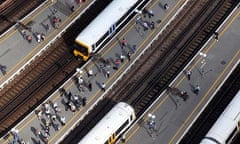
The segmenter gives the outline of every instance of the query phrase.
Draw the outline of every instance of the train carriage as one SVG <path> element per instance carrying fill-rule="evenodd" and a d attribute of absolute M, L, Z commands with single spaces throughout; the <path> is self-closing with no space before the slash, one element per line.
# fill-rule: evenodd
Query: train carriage
<path fill-rule="evenodd" d="M 129 104 L 122 102 L 120 102 L 115 106 L 98 122 L 95 127 L 91 129 L 89 133 L 78 143 L 81 144 L 114 144 L 117 140 L 117 139 L 121 137 L 121 136 L 126 130 L 133 122 L 136 118 L 134 110 Z"/>
<path fill-rule="evenodd" d="M 200 144 L 223 144 L 231 142 L 232 138 L 239 132 L 240 120 L 240 104 L 239 106 L 240 100 L 240 90 L 237 94 L 229 104 L 224 111 L 220 116 L 218 119 L 202 140 Z"/>
<path fill-rule="evenodd" d="M 117 29 L 119 29 L 124 22 L 134 11 L 137 7 L 142 5 L 144 3 L 148 2 L 148 0 L 113 0 L 92 22 L 76 37 L 75 41 L 76 45 L 75 45 L 73 53 L 76 57 L 80 57 L 85 61 L 89 58 L 91 53 L 95 53 L 110 36 L 115 33 Z"/>

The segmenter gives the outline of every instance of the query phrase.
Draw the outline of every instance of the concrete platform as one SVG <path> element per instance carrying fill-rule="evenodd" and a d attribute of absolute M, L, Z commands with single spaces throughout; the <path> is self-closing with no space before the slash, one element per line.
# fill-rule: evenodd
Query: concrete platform
<path fill-rule="evenodd" d="M 154 36 L 159 33 L 165 28 L 167 23 L 173 18 L 178 10 L 183 4 L 186 0 L 176 1 L 174 0 L 168 1 L 169 9 L 165 11 L 161 5 L 165 3 L 157 0 L 152 0 L 148 8 L 153 10 L 155 14 L 153 18 L 150 19 L 146 18 L 147 21 L 152 21 L 156 22 L 156 28 L 152 30 L 151 29 L 144 31 L 142 27 L 138 27 L 136 24 L 136 20 L 131 21 L 129 25 L 126 25 L 124 29 L 111 41 L 109 43 L 105 48 L 100 51 L 101 58 L 110 60 L 110 67 L 103 67 L 103 62 L 90 60 L 84 67 L 80 68 L 83 72 L 82 73 L 76 72 L 76 74 L 62 86 L 67 92 L 67 93 L 71 92 L 73 96 L 76 95 L 81 99 L 84 97 L 87 98 L 87 104 L 83 107 L 81 106 L 78 111 L 73 112 L 69 109 L 67 109 L 65 102 L 68 101 L 66 97 L 61 95 L 59 91 L 57 91 L 45 102 L 57 102 L 59 107 L 61 111 L 58 116 L 64 116 L 66 120 L 66 124 L 62 125 L 59 120 L 54 121 L 55 124 L 59 125 L 60 130 L 57 130 L 50 126 L 50 130 L 48 138 L 48 143 L 59 143 L 79 122 L 94 106 L 98 101 L 104 98 L 104 94 L 108 92 L 111 88 L 121 77 L 136 59 L 140 55 L 153 39 Z M 14 128 L 18 130 L 17 135 L 25 141 L 30 143 L 43 142 L 43 138 L 38 138 L 35 134 L 36 129 L 40 130 L 42 133 L 44 132 L 45 122 L 48 119 L 44 113 L 39 121 L 37 117 L 36 111 L 40 110 L 43 105 L 41 105 L 28 116 L 20 123 Z M 121 47 L 119 43 L 124 38 L 125 38 L 129 47 L 125 48 L 125 54 L 130 51 L 132 51 L 131 47 L 136 44 L 136 50 L 133 54 L 129 62 L 126 57 L 123 63 L 120 64 L 118 70 L 114 69 L 117 66 L 113 63 L 115 59 L 119 59 L 121 54 Z M 4 138 L 0 140 L 1 143 L 7 143 L 13 141 L 13 135 L 9 134 Z M 81 76 L 84 82 L 83 91 L 79 88 L 77 83 L 75 79 Z M 103 81 L 106 85 L 106 90 L 107 91 L 103 92 L 100 86 Z M 93 71 L 93 75 L 91 78 L 87 76 L 88 69 Z M 88 87 L 89 82 L 92 84 L 92 90 L 90 91 Z M 106 73 L 108 71 L 110 72 L 110 76 L 106 78 Z M 50 110 L 53 115 L 54 109 L 50 106 Z M 163 22 L 158 23 L 160 19 Z"/>
<path fill-rule="evenodd" d="M 206 47 L 202 48 L 202 53 L 206 54 L 205 58 L 201 55 L 196 56 L 194 60 L 186 67 L 186 71 L 181 73 L 177 79 L 171 84 L 172 90 L 162 93 L 160 100 L 145 114 L 143 121 L 137 123 L 135 127 L 131 130 L 127 136 L 126 143 L 129 144 L 160 144 L 158 143 L 167 144 L 174 144 L 179 143 L 179 140 L 189 127 L 206 103 L 208 103 L 214 94 L 219 88 L 235 66 L 240 63 L 240 51 L 239 47 L 240 35 L 240 12 L 238 8 L 236 14 L 231 21 L 218 31 L 220 36 L 218 42 L 213 38 Z M 185 101 L 175 92 L 186 91 L 190 97 Z M 156 128 L 152 129 L 149 123 L 152 117 L 148 114 L 154 115 L 155 127 Z M 198 95 L 194 94 L 193 89 L 197 84 L 200 86 L 200 91 Z M 185 72 L 190 70 L 192 73 L 190 80 L 188 80 Z"/>
<path fill-rule="evenodd" d="M 31 27 L 31 30 L 24 30 L 26 35 L 32 36 L 32 42 L 27 41 L 24 35 L 22 30 L 23 30 L 21 26 L 17 26 L 3 35 L 0 40 L 0 74 L 0 88 L 4 88 L 2 86 L 10 81 L 24 69 L 26 65 L 30 64 L 30 61 L 34 60 L 35 56 L 39 55 L 43 50 L 47 49 L 48 45 L 54 41 L 57 37 L 61 35 L 67 27 L 69 23 L 75 19 L 75 18 L 80 16 L 95 0 L 90 0 L 79 5 L 73 0 L 57 0 L 52 2 L 52 0 L 48 0 L 44 5 L 24 19 L 21 23 L 26 26 Z M 62 20 L 57 30 L 54 26 L 51 20 L 53 16 L 57 17 Z M 45 40 L 38 43 L 36 35 L 38 33 L 42 33 L 46 36 Z M 71 11 L 71 6 L 74 6 L 74 12 Z M 47 30 L 47 24 L 50 27 Z"/>

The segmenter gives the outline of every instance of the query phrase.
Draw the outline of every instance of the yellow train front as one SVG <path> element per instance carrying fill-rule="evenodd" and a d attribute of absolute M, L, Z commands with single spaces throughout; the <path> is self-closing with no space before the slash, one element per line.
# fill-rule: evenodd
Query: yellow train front
<path fill-rule="evenodd" d="M 86 136 L 84 136 L 78 144 L 115 144 L 116 142 L 131 125 L 136 119 L 135 112 L 133 108 L 133 107 L 126 103 L 122 102 L 121 102 L 116 105 L 99 121 L 90 131 Z"/>
<path fill-rule="evenodd" d="M 144 3 L 148 2 L 148 0 L 126 0 L 128 1 L 122 0 L 113 0 L 92 22 L 79 34 L 75 40 L 76 45 L 74 48 L 73 54 L 77 57 L 81 57 L 84 61 L 88 60 L 91 55 L 91 53 L 95 53 L 101 47 L 109 40 L 109 37 L 116 33 L 117 30 L 121 28 L 124 23 L 128 18 L 130 16 L 134 13 L 136 8 L 140 6 L 143 2 Z"/>

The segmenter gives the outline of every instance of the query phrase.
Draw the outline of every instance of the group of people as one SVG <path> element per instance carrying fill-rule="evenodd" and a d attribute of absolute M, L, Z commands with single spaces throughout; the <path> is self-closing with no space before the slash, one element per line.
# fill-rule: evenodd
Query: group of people
<path fill-rule="evenodd" d="M 139 11 L 138 13 L 140 14 L 137 16 L 136 23 L 137 24 L 143 27 L 144 32 L 145 31 L 149 29 L 154 29 L 155 27 L 155 23 L 152 19 L 151 21 L 151 18 L 154 17 L 154 13 L 153 10 L 144 9 L 143 11 Z M 144 19 L 147 15 L 149 19 L 147 20 L 148 19 Z M 143 18 L 142 16 L 143 14 Z"/>
<path fill-rule="evenodd" d="M 24 39 L 28 41 L 30 43 L 31 43 L 33 39 L 33 35 L 36 39 L 36 40 L 38 43 L 45 40 L 45 36 L 46 37 L 44 33 L 40 32 L 42 33 L 37 32 L 33 33 L 35 32 L 32 32 L 32 30 L 27 29 L 24 27 L 23 26 L 21 31 L 20 31 Z M 50 22 L 51 23 L 53 27 L 57 29 L 60 25 L 62 21 L 60 17 L 54 15 L 49 19 L 51 19 Z M 49 24 L 43 24 L 42 22 L 42 24 L 46 31 L 49 31 L 51 29 Z M 31 33 L 26 32 L 28 31 Z"/>
<path fill-rule="evenodd" d="M 61 114 L 61 109 L 57 102 L 54 102 L 48 101 L 44 103 L 40 109 L 36 111 L 37 116 L 41 123 L 42 121 L 44 126 L 41 131 L 39 128 L 35 128 L 35 134 L 38 139 L 39 137 L 39 142 L 40 140 L 40 139 L 47 144 L 48 138 L 50 135 L 50 127 L 52 126 L 56 132 L 57 131 L 61 129 L 60 128 L 59 122 L 61 125 L 65 125 L 66 121 L 66 117 Z M 45 114 L 45 118 L 44 116 Z"/>

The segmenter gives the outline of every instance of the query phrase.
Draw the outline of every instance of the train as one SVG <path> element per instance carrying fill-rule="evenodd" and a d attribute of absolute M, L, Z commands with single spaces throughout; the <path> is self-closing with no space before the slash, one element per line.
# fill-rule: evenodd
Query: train
<path fill-rule="evenodd" d="M 116 143 L 116 141 L 122 137 L 124 132 L 129 128 L 136 118 L 135 112 L 133 107 L 130 105 L 124 102 L 120 102 L 114 106 L 87 134 L 82 138 L 78 144 L 112 144 Z"/>
<path fill-rule="evenodd" d="M 75 42 L 73 50 L 73 55 L 85 61 L 87 61 L 91 55 L 97 51 L 102 47 L 103 47 L 106 42 L 110 40 L 108 39 L 115 34 L 116 34 L 117 30 L 124 26 L 125 23 L 128 19 L 130 17 L 134 14 L 137 8 L 141 8 L 149 2 L 149 0 L 113 0 L 92 22 L 75 38 Z"/>
<path fill-rule="evenodd" d="M 229 104 L 224 111 L 217 120 L 205 136 L 201 141 L 200 144 L 226 144 L 231 142 L 238 132 L 239 134 L 240 128 L 240 91 L 238 91 L 238 92 L 231 102 Z"/>

